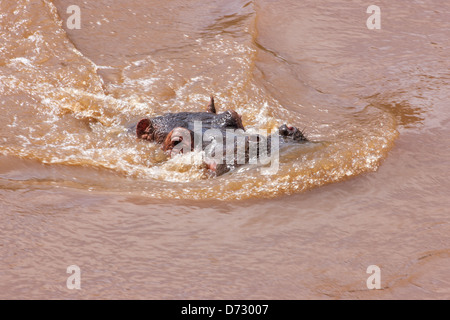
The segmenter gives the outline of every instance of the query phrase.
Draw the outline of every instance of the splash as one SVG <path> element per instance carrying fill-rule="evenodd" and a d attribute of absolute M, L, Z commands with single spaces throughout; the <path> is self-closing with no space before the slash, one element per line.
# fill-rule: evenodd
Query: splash
<path fill-rule="evenodd" d="M 167 112 L 203 110 L 211 93 L 215 94 L 220 112 L 231 108 L 242 114 L 244 124 L 250 132 L 273 129 L 286 122 L 302 125 L 308 122 L 298 114 L 290 112 L 261 85 L 261 79 L 256 79 L 255 66 L 259 50 L 255 43 L 255 13 L 246 11 L 238 21 L 248 31 L 236 34 L 219 32 L 194 39 L 188 48 L 183 48 L 183 53 L 168 59 L 162 51 L 133 61 L 119 70 L 120 76 L 117 81 L 104 82 L 98 71 L 115 68 L 108 66 L 98 66 L 76 49 L 64 31 L 57 10 L 50 1 L 21 1 L 14 4 L 0 3 L 2 13 L 0 79 L 1 136 L 0 155 L 35 161 L 52 166 L 81 167 L 113 172 L 117 183 L 78 179 L 74 187 L 112 192 L 135 192 L 157 198 L 202 199 L 242 199 L 258 197 L 271 197 L 303 191 L 329 183 L 337 182 L 362 173 L 376 170 L 389 151 L 397 135 L 395 119 L 381 109 L 369 107 L 341 123 L 329 123 L 333 129 L 321 131 L 324 127 L 311 128 L 309 139 L 316 142 L 302 146 L 289 146 L 282 150 L 279 171 L 274 175 L 264 176 L 260 166 L 245 166 L 215 179 L 208 179 L 202 167 L 187 164 L 183 157 L 168 158 L 156 145 L 137 140 L 128 131 L 128 125 L 143 116 L 155 116 Z M 289 115 L 282 119 L 276 115 Z"/>

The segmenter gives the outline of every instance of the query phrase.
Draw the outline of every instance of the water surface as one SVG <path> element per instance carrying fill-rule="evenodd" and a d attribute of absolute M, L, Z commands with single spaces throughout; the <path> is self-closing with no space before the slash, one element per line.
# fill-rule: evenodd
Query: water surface
<path fill-rule="evenodd" d="M 367 30 L 367 3 L 360 1 L 143 1 L 30 1 L 0 2 L 0 213 L 0 297 L 6 298 L 289 299 L 316 298 L 449 298 L 450 253 L 448 207 L 450 59 L 449 6 L 445 1 L 412 1 L 381 2 L 382 30 Z M 248 166 L 215 179 L 206 179 L 200 168 L 183 164 L 179 159 L 168 160 L 157 146 L 136 140 L 125 128 L 142 117 L 170 112 L 203 110 L 213 93 L 219 110 L 236 109 L 248 130 L 271 129 L 288 122 L 306 130 L 308 138 L 319 143 L 283 150 L 279 172 L 271 176 L 262 175 L 258 166 Z M 73 263 L 82 269 L 82 291 L 71 291 L 66 288 L 66 268 Z M 374 264 L 382 269 L 382 290 L 366 290 L 367 266 Z M 81 30 L 67 29 L 68 5 L 81 7 Z"/>

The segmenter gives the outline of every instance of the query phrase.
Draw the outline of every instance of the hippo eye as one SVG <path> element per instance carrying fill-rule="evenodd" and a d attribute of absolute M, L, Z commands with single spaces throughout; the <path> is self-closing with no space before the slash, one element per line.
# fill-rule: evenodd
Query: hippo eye
<path fill-rule="evenodd" d="M 182 142 L 183 141 L 183 137 L 179 136 L 175 137 L 174 136 L 171 140 L 174 147 L 175 146 Z"/>

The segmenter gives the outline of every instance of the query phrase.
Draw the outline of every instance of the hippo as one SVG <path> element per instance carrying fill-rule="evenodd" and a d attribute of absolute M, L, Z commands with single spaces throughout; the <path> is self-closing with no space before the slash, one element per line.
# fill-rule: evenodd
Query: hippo
<path fill-rule="evenodd" d="M 251 163 L 254 156 L 259 157 L 263 155 L 270 156 L 275 141 L 278 148 L 279 144 L 290 143 L 303 143 L 308 141 L 303 132 L 296 127 L 285 124 L 279 127 L 275 135 L 247 134 L 240 115 L 235 110 L 228 110 L 222 113 L 217 113 L 213 95 L 204 112 L 189 112 L 167 113 L 157 117 L 140 119 L 135 128 L 137 139 L 161 144 L 163 150 L 171 157 L 196 150 L 204 151 L 206 155 L 204 163 L 212 176 L 219 176 L 241 165 Z"/>

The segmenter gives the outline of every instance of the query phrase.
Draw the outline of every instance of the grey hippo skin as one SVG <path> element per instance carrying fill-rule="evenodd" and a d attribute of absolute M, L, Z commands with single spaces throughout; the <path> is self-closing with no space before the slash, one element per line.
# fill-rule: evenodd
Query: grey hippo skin
<path fill-rule="evenodd" d="M 194 127 L 195 122 L 201 122 L 202 135 L 209 132 L 213 129 L 217 132 L 222 133 L 224 138 L 222 142 L 224 144 L 222 149 L 223 154 L 219 155 L 224 161 L 206 161 L 207 166 L 215 176 L 219 176 L 229 171 L 232 167 L 236 167 L 240 164 L 248 163 L 249 159 L 249 147 L 252 142 L 256 142 L 258 153 L 260 152 L 260 147 L 264 146 L 267 150 L 267 154 L 270 154 L 271 139 L 275 136 L 250 135 L 245 133 L 245 129 L 242 123 L 241 117 L 235 110 L 229 110 L 222 113 L 216 113 L 213 96 L 210 100 L 205 112 L 190 112 L 168 113 L 161 116 L 141 119 L 136 126 L 136 134 L 137 138 L 160 144 L 165 152 L 172 156 L 184 151 L 193 151 L 195 138 Z M 284 124 L 279 127 L 277 136 L 280 144 L 287 143 L 302 143 L 308 141 L 301 131 L 295 127 Z M 238 141 L 246 143 L 242 147 L 245 151 L 244 159 L 240 159 L 239 163 L 237 162 L 238 156 L 233 164 L 226 163 L 225 158 L 229 152 L 235 153 L 238 148 Z M 201 141 L 201 146 L 202 150 L 207 151 L 211 141 L 203 137 L 199 137 L 198 141 Z M 233 139 L 234 145 L 233 150 L 225 146 L 225 139 Z M 214 152 L 210 155 L 217 159 Z"/>

